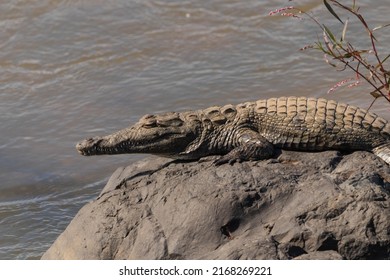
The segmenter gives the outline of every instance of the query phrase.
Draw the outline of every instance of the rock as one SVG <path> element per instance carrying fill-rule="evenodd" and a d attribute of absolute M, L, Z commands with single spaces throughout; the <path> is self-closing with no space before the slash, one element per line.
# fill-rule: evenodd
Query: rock
<path fill-rule="evenodd" d="M 151 158 L 118 170 L 114 173 L 99 197 L 82 208 L 66 229 L 43 256 L 42 259 L 390 259 L 390 167 L 369 152 L 356 152 L 346 155 L 333 151 L 319 153 L 283 152 L 276 158 L 264 161 L 236 163 L 232 165 L 213 166 L 212 161 L 215 157 L 204 158 L 198 162 L 177 162 L 161 158 Z"/>

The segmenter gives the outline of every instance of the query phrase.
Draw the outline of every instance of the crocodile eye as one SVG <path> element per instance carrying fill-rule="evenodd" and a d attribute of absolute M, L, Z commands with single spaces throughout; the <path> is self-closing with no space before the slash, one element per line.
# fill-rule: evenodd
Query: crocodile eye
<path fill-rule="evenodd" d="M 141 121 L 155 118 L 156 116 L 155 115 L 147 114 L 143 116 L 142 116 L 140 120 Z"/>
<path fill-rule="evenodd" d="M 157 121 L 157 125 L 160 127 L 179 127 L 183 125 L 183 121 L 181 119 L 177 118 L 173 119 L 161 120 L 158 119 Z"/>
<path fill-rule="evenodd" d="M 149 128 L 156 127 L 157 125 L 156 120 L 154 119 L 151 119 L 147 120 L 143 120 L 142 124 L 140 125 L 145 128 Z"/>
<path fill-rule="evenodd" d="M 139 121 L 141 127 L 148 128 L 156 127 L 157 126 L 156 121 L 156 116 L 154 115 L 146 114 L 148 115 L 144 115 Z"/>

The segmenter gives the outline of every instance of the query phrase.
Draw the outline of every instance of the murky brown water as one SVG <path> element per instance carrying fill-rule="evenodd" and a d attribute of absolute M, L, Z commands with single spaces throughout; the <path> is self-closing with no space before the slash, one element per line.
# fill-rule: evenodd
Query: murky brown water
<path fill-rule="evenodd" d="M 112 172 L 118 167 L 139 160 L 143 156 L 81 157 L 75 152 L 75 142 L 89 136 L 108 133 L 125 127 L 147 113 L 192 109 L 284 95 L 301 95 L 332 98 L 367 107 L 371 100 L 368 95 L 362 95 L 367 89 L 363 87 L 351 90 L 341 90 L 331 96 L 325 93 L 336 82 L 351 74 L 335 72 L 323 63 L 320 55 L 313 52 L 298 52 L 299 48 L 316 39 L 316 29 L 308 23 L 291 19 L 266 16 L 270 10 L 292 4 L 286 1 L 238 0 L 195 1 L 119 0 L 115 1 L 77 0 L 72 1 L 46 0 L 14 0 L 0 3 L 0 206 L 0 259 L 22 259 L 39 258 L 69 222 L 81 206 L 96 196 Z M 373 20 L 372 24 L 387 23 L 390 10 L 387 0 L 375 1 L 375 8 L 369 6 L 370 1 L 359 1 L 366 17 Z M 380 100 L 372 110 L 390 120 L 389 106 Z M 322 1 L 304 1 L 304 6 L 318 12 L 322 8 Z M 382 47 L 389 46 L 390 38 L 388 29 L 380 32 Z"/>

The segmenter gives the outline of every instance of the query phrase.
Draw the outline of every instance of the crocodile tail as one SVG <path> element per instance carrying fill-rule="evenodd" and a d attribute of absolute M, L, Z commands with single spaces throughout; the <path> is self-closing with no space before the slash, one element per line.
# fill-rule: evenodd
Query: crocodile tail
<path fill-rule="evenodd" d="M 374 154 L 383 160 L 388 164 L 390 165 L 390 143 L 386 143 L 386 144 L 381 145 L 377 147 L 372 150 Z"/>

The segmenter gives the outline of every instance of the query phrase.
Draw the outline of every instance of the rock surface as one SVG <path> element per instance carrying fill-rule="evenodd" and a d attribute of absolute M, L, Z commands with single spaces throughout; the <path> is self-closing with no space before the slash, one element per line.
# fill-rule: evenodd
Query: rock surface
<path fill-rule="evenodd" d="M 360 152 L 344 155 L 334 151 L 318 153 L 282 152 L 276 158 L 264 161 L 238 163 L 232 165 L 213 166 L 214 157 L 205 158 L 198 162 L 181 163 L 161 158 L 151 158 L 115 171 L 99 197 L 82 208 L 66 229 L 41 259 L 390 259 L 390 167 L 370 153 Z"/>

